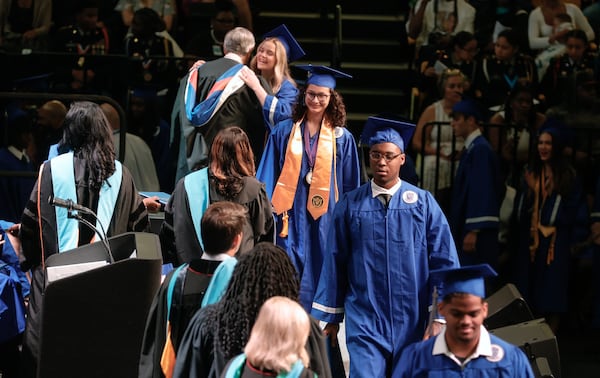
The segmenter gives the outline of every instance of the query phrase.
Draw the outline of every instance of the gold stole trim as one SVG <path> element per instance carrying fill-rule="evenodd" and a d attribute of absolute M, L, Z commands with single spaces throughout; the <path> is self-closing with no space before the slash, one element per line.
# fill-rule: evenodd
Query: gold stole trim
<path fill-rule="evenodd" d="M 540 193 L 542 176 L 540 175 L 539 179 L 535 181 L 534 194 L 534 202 L 531 219 L 530 233 L 532 238 L 532 243 L 529 248 L 531 262 L 534 262 L 536 253 L 539 247 L 539 232 L 546 238 L 551 236 L 551 238 L 548 250 L 546 264 L 549 265 L 554 259 L 554 250 L 556 238 L 556 226 L 545 226 L 540 223 Z"/>
<path fill-rule="evenodd" d="M 321 125 L 312 180 L 309 191 L 307 209 L 315 221 L 328 210 L 331 181 L 331 172 L 336 170 L 336 163 L 335 158 L 336 150 L 334 130 L 329 123 L 324 120 Z M 283 167 L 272 196 L 272 203 L 275 213 L 279 215 L 292 208 L 301 168 L 304 149 L 300 124 L 305 120 L 301 119 L 293 125 L 288 143 Z M 334 176 L 334 196 L 336 202 L 338 197 L 337 181 Z"/>

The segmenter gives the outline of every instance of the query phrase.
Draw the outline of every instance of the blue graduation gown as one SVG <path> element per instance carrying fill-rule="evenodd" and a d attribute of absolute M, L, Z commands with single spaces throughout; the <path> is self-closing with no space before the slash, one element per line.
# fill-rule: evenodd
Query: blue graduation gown
<path fill-rule="evenodd" d="M 285 78 L 278 92 L 274 95 L 268 94 L 265 99 L 265 102 L 262 109 L 265 122 L 269 129 L 273 129 L 278 123 L 287 119 L 291 118 L 293 108 L 297 100 L 298 90 L 294 84 Z"/>
<path fill-rule="evenodd" d="M 370 182 L 343 196 L 336 206 L 331 225 L 329 242 L 312 310 L 314 316 L 325 322 L 342 322 L 345 310 L 347 343 L 350 359 L 350 376 L 384 377 L 391 369 L 389 362 L 396 361 L 402 349 L 407 345 L 422 338 L 426 326 L 432 288 L 429 281 L 429 272 L 433 269 L 459 267 L 458 257 L 447 220 L 436 201 L 430 193 L 403 181 L 399 190 L 392 197 L 387 210 L 377 198 L 373 198 Z"/>
<path fill-rule="evenodd" d="M 20 177 L 16 176 L 12 177 L 4 176 L 0 176 L 0 195 L 3 200 L 0 209 L 0 219 L 15 222 L 19 222 L 24 209 L 26 205 L 36 180 L 36 177 Z M 0 148 L 0 171 L 11 171 L 15 172 L 20 171 L 35 171 L 30 162 L 24 162 L 18 159 L 6 148 Z"/>
<path fill-rule="evenodd" d="M 319 279 L 331 218 L 335 204 L 334 189 L 335 182 L 337 180 L 338 199 L 343 193 L 353 190 L 358 187 L 360 182 L 359 162 L 357 148 L 352 134 L 346 128 L 336 128 L 336 163 L 335 180 L 332 173 L 328 211 L 315 221 L 307 210 L 309 187 L 304 178 L 309 171 L 309 165 L 306 153 L 304 153 L 295 196 L 292 209 L 288 211 L 288 222 L 289 227 L 288 236 L 284 238 L 277 236 L 275 243 L 287 251 L 299 274 L 300 282 L 300 303 L 309 312 L 314 296 L 314 291 Z M 257 178 L 265 184 L 268 197 L 272 198 L 273 191 L 281 172 L 285 159 L 289 137 L 293 126 L 293 120 L 289 119 L 278 124 L 268 139 L 257 173 Z M 281 215 L 276 217 L 276 232 L 278 236 L 282 228 Z"/>
<path fill-rule="evenodd" d="M 509 378 L 513 377 L 530 378 L 534 377 L 530 364 L 525 354 L 517 347 L 502 340 L 496 336 L 490 334 L 493 355 L 489 356 L 480 356 L 469 361 L 465 366 L 461 366 L 444 354 L 432 355 L 433 347 L 437 338 L 431 338 L 426 341 L 414 343 L 405 349 L 398 364 L 399 369 L 392 375 L 397 378 L 417 378 L 421 377 L 434 378 L 450 378 L 454 377 L 469 378 L 491 378 L 496 377 Z"/>
<path fill-rule="evenodd" d="M 481 135 L 474 139 L 472 143 L 462 154 L 454 182 L 452 194 L 451 225 L 462 265 L 470 265 L 482 263 L 488 263 L 493 267 L 497 267 L 499 248 L 498 241 L 499 213 L 502 183 L 499 172 L 499 164 L 497 156 L 485 138 Z M 462 254 L 462 245 L 465 235 L 474 230 L 479 230 L 477 238 L 476 253 Z"/>
<path fill-rule="evenodd" d="M 556 238 L 554 248 L 554 260 L 547 265 L 547 258 L 551 237 L 545 237 L 539 232 L 539 246 L 536 252 L 534 262 L 530 260 L 529 246 L 531 242 L 530 230 L 531 224 L 531 215 L 534 197 L 530 193 L 525 183 L 518 197 L 517 205 L 519 228 L 519 241 L 515 269 L 517 287 L 536 314 L 555 313 L 562 313 L 568 311 L 569 275 L 571 264 L 571 247 L 575 244 L 584 240 L 588 233 L 588 210 L 582 190 L 581 182 L 577 180 L 568 196 L 562 197 L 555 192 L 550 194 L 544 203 L 540 205 L 540 222 L 543 226 L 556 226 Z"/>

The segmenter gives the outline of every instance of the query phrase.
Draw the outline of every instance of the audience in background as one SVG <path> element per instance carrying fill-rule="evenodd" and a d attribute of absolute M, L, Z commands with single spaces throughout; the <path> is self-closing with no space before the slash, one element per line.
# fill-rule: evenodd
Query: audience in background
<path fill-rule="evenodd" d="M 223 47 L 225 36 L 228 32 L 238 25 L 236 16 L 237 10 L 233 2 L 226 0 L 216 0 L 210 10 L 210 24 L 208 28 L 198 28 L 185 42 L 185 51 L 186 55 L 198 59 L 211 60 L 222 57 L 226 54 Z"/>
<path fill-rule="evenodd" d="M 73 54 L 73 59 L 66 65 L 57 69 L 56 85 L 60 91 L 82 93 L 98 93 L 109 88 L 110 70 L 100 62 L 94 60 L 93 56 L 108 54 L 110 44 L 108 30 L 98 24 L 98 4 L 93 0 L 83 0 L 77 2 L 75 6 L 75 17 L 74 24 L 60 28 L 53 37 L 52 51 L 56 52 Z"/>
<path fill-rule="evenodd" d="M 160 187 L 151 149 L 142 138 L 127 132 L 125 138 L 125 155 L 122 162 L 129 170 L 132 176 L 137 189 L 140 191 L 151 191 L 155 192 L 160 191 Z M 120 127 L 121 121 L 116 109 L 110 103 L 102 103 L 100 106 L 111 127 L 115 153 L 115 157 L 120 160 L 120 148 L 121 136 Z"/>
<path fill-rule="evenodd" d="M 4 175 L 0 175 L 0 198 L 2 199 L 0 205 L 0 220 L 4 220 L 16 223 L 19 222 L 22 215 L 35 182 L 35 169 L 28 154 L 28 150 L 33 143 L 33 121 L 30 115 L 19 108 L 8 110 L 6 130 L 6 147 L 0 148 L 0 171 L 4 171 Z"/>
<path fill-rule="evenodd" d="M 20 53 L 22 49 L 43 50 L 47 48 L 47 36 L 50 30 L 52 23 L 52 0 L 27 0 L 23 1 L 5 0 L 0 5 L 0 47 L 11 51 Z"/>
<path fill-rule="evenodd" d="M 412 141 L 412 146 L 414 150 L 420 157 L 417 170 L 421 178 L 421 187 L 435 194 L 443 209 L 448 211 L 450 196 L 450 190 L 455 170 L 458 165 L 457 160 L 457 153 L 461 151 L 464 145 L 464 138 L 455 136 L 450 126 L 452 107 L 462 99 L 466 77 L 458 68 L 444 70 L 441 74 L 438 83 L 441 99 L 430 105 L 424 110 L 418 121 Z"/>
<path fill-rule="evenodd" d="M 35 154 L 32 158 L 36 167 L 37 167 L 48 158 L 50 146 L 55 145 L 62 139 L 63 129 L 63 123 L 67 112 L 67 108 L 64 103 L 58 100 L 51 100 L 46 102 L 37 109 L 37 117 L 34 132 Z"/>

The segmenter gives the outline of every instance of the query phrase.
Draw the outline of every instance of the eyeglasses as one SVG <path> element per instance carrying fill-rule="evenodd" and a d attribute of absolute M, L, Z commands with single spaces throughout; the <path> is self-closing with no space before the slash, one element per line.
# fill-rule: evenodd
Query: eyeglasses
<path fill-rule="evenodd" d="M 382 153 L 375 151 L 370 151 L 369 154 L 370 159 L 377 162 L 384 158 L 387 163 L 388 163 L 400 156 L 403 153 L 401 153 L 394 155 L 390 153 Z"/>
<path fill-rule="evenodd" d="M 308 92 L 307 90 L 306 95 L 306 97 L 311 101 L 312 101 L 316 98 L 317 98 L 319 102 L 323 102 L 327 100 L 330 96 L 330 94 L 320 93 Z"/>

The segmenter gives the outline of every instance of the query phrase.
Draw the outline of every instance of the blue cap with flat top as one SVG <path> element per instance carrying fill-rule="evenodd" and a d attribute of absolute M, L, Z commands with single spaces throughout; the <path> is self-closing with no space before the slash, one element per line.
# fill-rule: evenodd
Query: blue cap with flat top
<path fill-rule="evenodd" d="M 458 268 L 442 269 L 434 270 L 429 273 L 433 280 L 442 282 L 441 292 L 443 296 L 455 293 L 465 293 L 474 295 L 485 299 L 485 282 L 484 278 L 497 276 L 495 270 L 488 264 L 481 264 L 479 265 L 469 265 Z"/>
<path fill-rule="evenodd" d="M 336 88 L 336 78 L 343 78 L 352 79 L 352 76 L 343 72 L 337 70 L 326 66 L 314 66 L 310 64 L 308 65 L 297 65 L 296 67 L 303 70 L 308 71 L 308 78 L 306 81 L 306 85 L 312 84 L 315 85 L 325 87 L 332 89 Z"/>
<path fill-rule="evenodd" d="M 376 144 L 388 142 L 392 143 L 398 146 L 401 151 L 405 151 L 405 145 L 408 145 L 412 137 L 415 130 L 415 124 L 413 123 L 390 119 L 378 116 L 370 116 L 366 122 L 361 137 L 361 143 L 371 146 Z"/>
<path fill-rule="evenodd" d="M 464 98 L 464 99 L 455 104 L 452 108 L 451 116 L 453 117 L 457 114 L 461 114 L 466 117 L 473 116 L 476 121 L 483 121 L 483 115 L 480 108 L 479 104 L 475 100 L 468 98 Z"/>
<path fill-rule="evenodd" d="M 288 62 L 295 61 L 305 56 L 306 54 L 302 48 L 286 26 L 284 23 L 274 29 L 268 32 L 263 36 L 264 38 L 275 37 L 282 43 L 286 50 L 287 58 Z"/>

